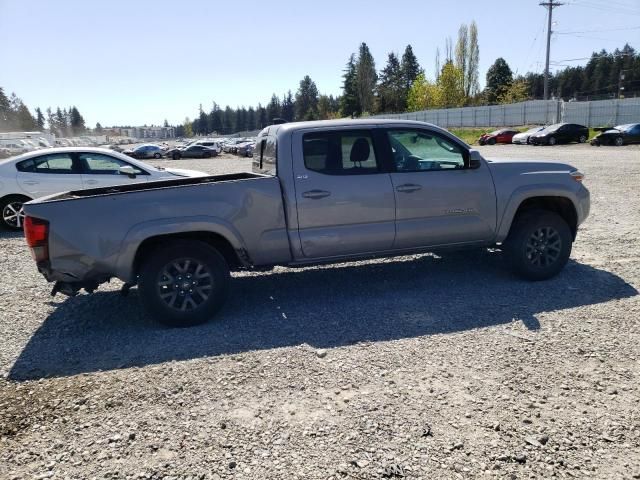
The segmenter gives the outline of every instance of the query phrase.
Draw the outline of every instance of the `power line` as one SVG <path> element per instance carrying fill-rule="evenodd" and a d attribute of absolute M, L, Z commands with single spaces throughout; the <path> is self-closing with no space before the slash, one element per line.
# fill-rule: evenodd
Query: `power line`
<path fill-rule="evenodd" d="M 540 3 L 541 6 L 545 6 L 548 10 L 547 40 L 546 57 L 544 77 L 544 92 L 543 97 L 546 101 L 549 97 L 549 66 L 550 52 L 552 17 L 553 9 L 564 4 L 560 3 L 554 3 L 554 0 L 548 0 L 550 1 Z"/>
<path fill-rule="evenodd" d="M 606 29 L 600 29 L 580 31 L 555 31 L 554 33 L 558 35 L 568 35 L 588 33 L 596 33 L 603 32 L 620 31 L 633 30 L 640 29 L 640 26 L 635 26 L 631 27 L 626 27 Z"/>

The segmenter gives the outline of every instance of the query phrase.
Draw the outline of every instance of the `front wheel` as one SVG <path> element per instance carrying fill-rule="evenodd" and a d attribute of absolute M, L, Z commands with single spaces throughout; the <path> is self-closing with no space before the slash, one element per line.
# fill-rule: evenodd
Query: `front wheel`
<path fill-rule="evenodd" d="M 587 136 L 585 135 L 580 135 L 579 139 L 578 140 L 579 143 L 585 143 L 587 140 Z"/>
<path fill-rule="evenodd" d="M 154 153 L 153 157 L 156 159 L 160 159 L 162 155 L 159 153 Z"/>
<path fill-rule="evenodd" d="M 487 142 L 488 145 L 495 145 L 496 143 L 496 139 L 494 138 L 490 138 Z"/>
<path fill-rule="evenodd" d="M 548 144 L 552 146 L 556 145 L 557 141 L 555 137 L 551 136 L 548 140 Z"/>
<path fill-rule="evenodd" d="M 537 210 L 518 215 L 514 221 L 509 234 L 504 243 L 504 249 L 511 268 L 519 275 L 527 279 L 536 281 L 548 279 L 558 274 L 567 263 L 572 249 L 572 235 L 570 227 L 564 219 L 555 213 L 542 210 Z"/>
<path fill-rule="evenodd" d="M 140 272 L 139 287 L 142 303 L 155 319 L 161 323 L 173 327 L 187 327 L 201 324 L 212 318 L 225 302 L 229 290 L 230 278 L 229 268 L 223 256 L 214 248 L 203 242 L 188 240 L 182 240 L 169 243 L 152 253 L 142 267 Z"/>
<path fill-rule="evenodd" d="M 0 211 L 1 215 L 0 220 L 0 225 L 5 229 L 13 231 L 19 231 L 23 229 L 24 215 L 23 204 L 31 199 L 17 196 L 10 196 L 0 201 Z"/>
<path fill-rule="evenodd" d="M 615 141 L 614 142 L 616 146 L 622 146 L 624 145 L 624 141 L 622 137 L 616 137 Z"/>
<path fill-rule="evenodd" d="M 180 153 L 176 153 L 178 152 L 172 154 L 172 159 L 175 160 L 179 160 L 181 157 Z"/>

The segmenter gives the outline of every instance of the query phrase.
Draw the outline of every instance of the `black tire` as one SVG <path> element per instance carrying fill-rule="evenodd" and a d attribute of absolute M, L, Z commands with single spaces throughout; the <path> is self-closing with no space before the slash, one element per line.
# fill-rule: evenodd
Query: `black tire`
<path fill-rule="evenodd" d="M 30 198 L 18 195 L 12 195 L 3 198 L 0 202 L 0 228 L 11 231 L 19 231 L 23 230 L 22 217 L 19 212 L 22 210 L 22 204 L 31 200 Z"/>
<path fill-rule="evenodd" d="M 160 153 L 156 152 L 157 153 L 154 153 L 153 157 L 156 159 L 160 159 L 162 155 Z"/>
<path fill-rule="evenodd" d="M 578 143 L 585 143 L 587 140 L 588 139 L 586 135 L 582 134 L 584 135 L 580 135 L 578 139 Z"/>
<path fill-rule="evenodd" d="M 203 242 L 188 240 L 178 240 L 167 244 L 152 252 L 140 269 L 139 290 L 142 303 L 156 321 L 171 327 L 188 327 L 201 324 L 211 319 L 224 303 L 228 295 L 230 280 L 229 267 L 223 256 L 214 248 Z"/>
<path fill-rule="evenodd" d="M 508 236 L 504 243 L 504 249 L 508 262 L 515 273 L 526 279 L 534 281 L 546 280 L 558 274 L 565 266 L 571 253 L 573 237 L 570 227 L 565 220 L 556 213 L 544 210 L 534 210 L 518 215 L 512 225 Z"/>
<path fill-rule="evenodd" d="M 548 145 L 552 146 L 556 145 L 557 141 L 555 137 L 554 136 L 550 136 L 548 140 Z"/>
<path fill-rule="evenodd" d="M 211 158 L 211 153 L 207 152 L 204 152 L 203 154 L 203 158 Z"/>
<path fill-rule="evenodd" d="M 172 155 L 172 159 L 175 160 L 179 160 L 181 158 L 181 154 L 177 152 L 174 152 Z"/>
<path fill-rule="evenodd" d="M 615 146 L 623 146 L 624 144 L 624 139 L 621 137 L 616 137 L 614 141 Z"/>
<path fill-rule="evenodd" d="M 487 144 L 490 145 L 495 145 L 496 143 L 496 139 L 494 138 L 490 138 L 489 140 L 488 138 Z"/>

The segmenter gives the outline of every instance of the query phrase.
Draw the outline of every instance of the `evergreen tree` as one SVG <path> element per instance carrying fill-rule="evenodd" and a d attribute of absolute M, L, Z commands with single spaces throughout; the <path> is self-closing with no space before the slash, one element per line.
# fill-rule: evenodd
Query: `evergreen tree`
<path fill-rule="evenodd" d="M 401 67 L 404 86 L 404 94 L 406 95 L 411 86 L 418 76 L 423 72 L 414 53 L 410 44 L 406 46 L 406 47 L 402 57 Z"/>
<path fill-rule="evenodd" d="M 288 122 L 292 122 L 295 117 L 295 106 L 292 93 L 291 93 L 290 89 L 283 98 L 281 106 L 281 117 Z"/>
<path fill-rule="evenodd" d="M 500 56 L 488 70 L 486 76 L 486 88 L 487 99 L 490 104 L 495 104 L 500 96 L 504 94 L 513 81 L 513 74 L 507 62 Z"/>
<path fill-rule="evenodd" d="M 170 127 L 169 126 L 168 120 L 166 119 L 165 118 L 163 125 L 166 128 Z"/>
<path fill-rule="evenodd" d="M 343 117 L 347 117 L 358 116 L 363 112 L 359 101 L 357 89 L 356 76 L 356 65 L 355 56 L 353 53 L 350 57 L 343 74 L 343 94 L 341 98 L 341 113 Z"/>
<path fill-rule="evenodd" d="M 13 118 L 13 113 L 11 107 L 10 101 L 5 94 L 3 89 L 4 88 L 0 87 L 0 131 L 9 131 Z"/>
<path fill-rule="evenodd" d="M 233 110 L 227 105 L 223 113 L 222 120 L 223 120 L 222 131 L 223 134 L 229 134 L 233 133 L 233 129 L 235 125 L 235 116 Z"/>
<path fill-rule="evenodd" d="M 48 107 L 46 111 L 47 117 L 47 122 L 48 128 L 50 133 L 55 133 L 57 130 L 56 120 L 56 116 L 53 113 L 50 107 Z"/>
<path fill-rule="evenodd" d="M 74 135 L 78 135 L 84 133 L 86 129 L 85 123 L 84 119 L 76 107 L 72 106 L 69 112 L 69 125 L 73 134 Z"/>
<path fill-rule="evenodd" d="M 304 121 L 318 119 L 318 90 L 316 85 L 310 77 L 307 74 L 300 82 L 298 90 L 296 94 L 296 120 L 300 120 Z"/>
<path fill-rule="evenodd" d="M 45 120 L 44 116 L 40 108 L 38 106 L 35 110 L 36 114 L 36 124 L 37 128 L 40 132 L 44 130 Z"/>
<path fill-rule="evenodd" d="M 362 111 L 370 113 L 374 112 L 375 91 L 377 79 L 377 75 L 375 67 L 375 61 L 367 45 L 364 42 L 360 45 L 358 59 L 356 65 L 356 87 L 358 98 Z"/>
<path fill-rule="evenodd" d="M 103 128 L 99 121 L 98 123 L 97 121 L 95 128 L 95 133 L 99 135 L 102 134 L 103 130 Z M 167 125 L 164 125 L 168 127 L 168 122 L 164 121 L 167 123 Z"/>
<path fill-rule="evenodd" d="M 197 130 L 194 129 L 194 133 L 202 135 L 205 135 L 209 133 L 208 116 L 204 111 L 201 104 L 199 105 L 198 126 Z"/>
<path fill-rule="evenodd" d="M 261 129 L 265 128 L 268 124 L 266 109 L 260 104 L 259 103 L 256 111 L 257 113 L 257 122 L 256 129 Z"/>
<path fill-rule="evenodd" d="M 406 98 L 408 91 L 405 73 L 395 53 L 391 52 L 388 56 L 387 64 L 381 72 L 380 77 L 380 81 L 377 88 L 377 111 L 382 112 L 401 112 L 405 110 L 406 106 Z M 415 77 L 411 81 L 412 84 L 417 77 Z"/>
<path fill-rule="evenodd" d="M 257 118 L 256 113 L 254 107 L 249 107 L 247 111 L 246 122 L 247 130 L 254 130 L 256 125 Z"/>
<path fill-rule="evenodd" d="M 274 93 L 272 96 L 270 101 L 266 108 L 267 122 L 272 125 L 274 119 L 281 117 L 281 106 L 279 98 Z"/>
<path fill-rule="evenodd" d="M 213 101 L 212 108 L 209 114 L 209 119 L 208 123 L 211 131 L 217 133 L 215 134 L 220 134 L 223 130 L 223 112 L 217 103 Z"/>

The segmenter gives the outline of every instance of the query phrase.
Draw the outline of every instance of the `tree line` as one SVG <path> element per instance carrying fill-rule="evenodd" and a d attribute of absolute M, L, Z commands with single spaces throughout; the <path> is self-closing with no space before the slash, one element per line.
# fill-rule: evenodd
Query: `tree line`
<path fill-rule="evenodd" d="M 45 122 L 51 132 L 58 136 L 65 137 L 76 136 L 86 132 L 85 121 L 76 106 L 61 109 L 58 106 L 54 112 L 51 108 L 47 108 L 45 116 L 38 106 L 34 111 L 35 115 L 31 113 L 22 100 L 14 93 L 7 97 L 2 87 L 0 87 L 0 131 L 8 132 L 11 131 L 41 131 L 45 130 Z"/>

